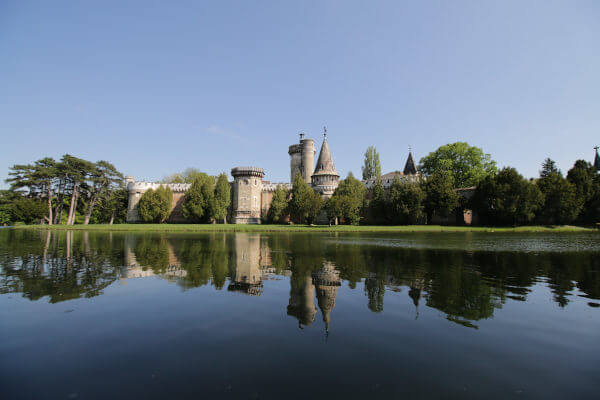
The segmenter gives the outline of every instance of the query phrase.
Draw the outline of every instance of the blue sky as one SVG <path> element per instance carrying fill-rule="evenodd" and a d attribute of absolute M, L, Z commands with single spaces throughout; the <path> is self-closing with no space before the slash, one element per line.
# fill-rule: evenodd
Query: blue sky
<path fill-rule="evenodd" d="M 5 0 L 0 2 L 0 130 L 2 141 L 0 179 L 4 180 L 12 163 L 28 163 L 48 155 L 57 158 L 67 152 L 93 161 L 106 159 L 137 179 L 156 179 L 191 166 L 213 174 L 241 165 L 263 166 L 269 180 L 289 180 L 288 146 L 298 140 L 298 132 L 304 131 L 320 145 L 324 124 L 338 171 L 344 176 L 350 171 L 359 176 L 365 147 L 375 145 L 380 154 L 384 172 L 403 168 L 409 144 L 418 159 L 443 144 L 461 140 L 481 147 L 503 166 L 513 166 L 526 176 L 536 176 L 543 158 L 551 156 L 565 173 L 577 158 L 592 160 L 594 145 L 600 145 L 600 1 L 428 1 L 424 2 L 336 1 L 189 1 L 26 2 Z"/>

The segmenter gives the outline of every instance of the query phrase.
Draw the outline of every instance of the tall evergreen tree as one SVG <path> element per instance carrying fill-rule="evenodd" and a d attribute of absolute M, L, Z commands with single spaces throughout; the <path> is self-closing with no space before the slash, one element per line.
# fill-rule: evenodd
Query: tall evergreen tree
<path fill-rule="evenodd" d="M 289 203 L 289 209 L 293 221 L 297 223 L 306 223 L 309 218 L 309 214 L 313 205 L 313 189 L 308 186 L 300 174 L 296 174 L 292 187 L 291 195 L 291 199 Z"/>
<path fill-rule="evenodd" d="M 214 215 L 215 198 L 214 197 L 214 178 L 204 173 L 197 176 L 192 184 L 185 194 L 183 206 L 183 216 L 188 220 L 192 222 L 201 223 L 209 222 Z"/>
<path fill-rule="evenodd" d="M 381 168 L 379 156 L 378 152 L 374 146 L 369 146 L 366 151 L 364 157 L 364 164 L 362 168 L 362 176 L 363 180 L 367 180 L 373 178 L 379 178 L 381 175 Z"/>
<path fill-rule="evenodd" d="M 377 179 L 375 183 L 371 189 L 371 199 L 369 203 L 369 211 L 371 223 L 377 224 L 381 224 L 388 223 L 389 216 L 388 203 L 385 190 L 381 181 L 381 179 Z"/>
<path fill-rule="evenodd" d="M 231 200 L 230 187 L 227 175 L 225 173 L 221 173 L 218 177 L 215 187 L 214 202 L 214 217 L 217 221 L 221 220 L 225 223 L 227 223 L 227 215 Z"/>

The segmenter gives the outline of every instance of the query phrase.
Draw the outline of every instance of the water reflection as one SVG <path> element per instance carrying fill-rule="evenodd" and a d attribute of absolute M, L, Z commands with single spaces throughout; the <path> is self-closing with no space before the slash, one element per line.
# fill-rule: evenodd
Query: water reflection
<path fill-rule="evenodd" d="M 390 239 L 381 240 L 386 245 L 379 245 L 374 234 L 362 243 L 360 235 L 311 234 L 229 234 L 217 233 L 200 235 L 100 233 L 96 232 L 3 230 L 0 236 L 1 260 L 0 293 L 20 293 L 31 301 L 46 298 L 52 303 L 78 298 L 102 295 L 105 288 L 120 279 L 124 284 L 131 279 L 149 278 L 162 279 L 176 284 L 184 290 L 209 285 L 217 289 L 257 296 L 264 293 L 266 279 L 288 279 L 290 285 L 288 306 L 282 305 L 288 316 L 296 318 L 299 328 L 310 327 L 320 313 L 327 331 L 331 325 L 340 288 L 344 282 L 351 290 L 363 285 L 366 308 L 375 313 L 385 312 L 386 292 L 405 293 L 414 305 L 415 318 L 419 317 L 419 307 L 426 306 L 440 311 L 447 320 L 471 328 L 478 328 L 478 321 L 490 318 L 508 301 L 527 302 L 531 292 L 540 285 L 550 291 L 552 300 L 560 307 L 567 307 L 576 296 L 585 297 L 590 308 L 600 305 L 600 264 L 597 251 L 581 251 L 581 239 L 576 251 L 549 252 L 495 251 L 474 248 L 471 241 L 467 251 L 432 246 L 412 248 L 390 245 Z M 410 241 L 420 240 L 414 234 Z M 535 240 L 545 240 L 542 235 Z"/>

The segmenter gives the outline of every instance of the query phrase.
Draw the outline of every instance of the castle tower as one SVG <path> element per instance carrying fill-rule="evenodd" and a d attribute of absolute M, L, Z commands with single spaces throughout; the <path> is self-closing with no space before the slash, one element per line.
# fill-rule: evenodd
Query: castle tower
<path fill-rule="evenodd" d="M 297 173 L 301 173 L 306 183 L 310 185 L 311 183 L 311 177 L 313 173 L 314 163 L 314 156 L 316 152 L 313 139 L 305 138 L 303 133 L 300 134 L 300 143 L 289 146 L 288 154 L 290 155 L 290 182 L 293 182 Z"/>
<path fill-rule="evenodd" d="M 341 285 L 339 273 L 331 262 L 326 261 L 323 265 L 322 269 L 313 273 L 312 277 L 316 290 L 317 301 L 325 323 L 327 333 L 329 330 L 329 326 L 331 319 L 330 315 L 335 305 L 338 290 Z"/>
<path fill-rule="evenodd" d="M 597 146 L 594 147 L 595 151 L 595 157 L 593 165 L 597 171 L 600 171 L 600 156 L 598 152 L 599 147 Z"/>
<path fill-rule="evenodd" d="M 320 193 L 323 197 L 328 198 L 332 196 L 339 183 L 339 176 L 335 167 L 332 156 L 326 137 L 326 129 L 324 129 L 324 138 L 315 170 L 312 176 L 312 181 L 311 181 L 313 189 Z"/>
<path fill-rule="evenodd" d="M 261 209 L 262 179 L 264 176 L 264 169 L 256 167 L 236 167 L 231 170 L 231 174 L 234 178 L 233 187 L 232 216 L 232 222 L 235 224 L 261 224 Z"/>

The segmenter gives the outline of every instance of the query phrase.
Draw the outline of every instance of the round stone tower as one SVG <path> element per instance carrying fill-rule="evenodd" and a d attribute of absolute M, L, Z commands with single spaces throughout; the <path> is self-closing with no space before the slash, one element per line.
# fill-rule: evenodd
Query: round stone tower
<path fill-rule="evenodd" d="M 316 151 L 313 139 L 304 138 L 304 133 L 300 133 L 300 140 L 299 144 L 290 145 L 288 152 L 290 156 L 290 182 L 292 184 L 297 173 L 301 173 L 303 178 L 307 184 L 311 185 L 311 179 L 314 168 L 314 158 Z"/>
<path fill-rule="evenodd" d="M 232 217 L 233 224 L 261 224 L 261 209 L 262 179 L 264 176 L 264 169 L 256 167 L 236 167 L 231 170 L 231 174 L 234 178 L 233 186 Z"/>

